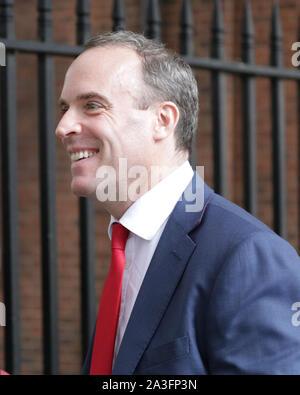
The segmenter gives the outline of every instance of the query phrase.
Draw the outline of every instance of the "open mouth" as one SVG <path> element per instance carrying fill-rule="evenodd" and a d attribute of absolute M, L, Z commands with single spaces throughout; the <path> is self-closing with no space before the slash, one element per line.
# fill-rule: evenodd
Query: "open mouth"
<path fill-rule="evenodd" d="M 80 151 L 74 152 L 70 154 L 71 162 L 76 162 L 85 159 L 90 158 L 97 154 L 100 151 L 98 150 L 92 150 L 94 151 L 88 150 L 84 150 Z"/>

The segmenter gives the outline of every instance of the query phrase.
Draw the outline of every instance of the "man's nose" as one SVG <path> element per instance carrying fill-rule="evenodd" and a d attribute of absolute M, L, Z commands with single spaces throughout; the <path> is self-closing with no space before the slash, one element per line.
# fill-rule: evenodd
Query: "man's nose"
<path fill-rule="evenodd" d="M 76 119 L 73 118 L 75 117 L 68 116 L 66 113 L 62 118 L 58 124 L 55 132 L 56 136 L 62 140 L 71 135 L 77 134 L 81 133 L 82 129 L 81 123 Z"/>

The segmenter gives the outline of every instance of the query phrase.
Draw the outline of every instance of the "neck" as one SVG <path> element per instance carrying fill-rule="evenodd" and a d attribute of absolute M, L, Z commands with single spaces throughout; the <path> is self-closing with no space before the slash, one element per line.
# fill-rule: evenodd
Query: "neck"
<path fill-rule="evenodd" d="M 171 164 L 161 163 L 157 165 L 153 164 L 148 167 L 137 167 L 134 172 L 130 173 L 123 178 L 118 180 L 116 184 L 117 187 L 115 193 L 107 196 L 108 197 L 105 201 L 101 201 L 106 211 L 115 218 L 119 220 L 131 205 L 143 195 L 153 188 L 156 185 L 171 174 L 175 170 L 179 167 L 187 160 L 187 156 L 182 156 Z"/>

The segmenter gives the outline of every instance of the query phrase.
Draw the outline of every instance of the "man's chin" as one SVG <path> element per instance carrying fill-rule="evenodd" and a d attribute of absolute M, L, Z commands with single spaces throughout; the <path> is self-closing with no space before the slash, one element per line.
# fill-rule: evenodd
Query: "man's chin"
<path fill-rule="evenodd" d="M 71 185 L 71 190 L 74 195 L 78 197 L 84 197 L 92 199 L 95 199 L 96 197 L 95 189 L 93 185 L 87 185 L 87 183 L 85 182 L 80 181 L 76 180 L 72 180 Z"/>

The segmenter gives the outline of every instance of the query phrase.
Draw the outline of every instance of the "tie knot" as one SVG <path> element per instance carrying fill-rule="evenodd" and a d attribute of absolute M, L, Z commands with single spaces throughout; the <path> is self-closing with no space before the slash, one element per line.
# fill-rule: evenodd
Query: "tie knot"
<path fill-rule="evenodd" d="M 129 235 L 129 230 L 119 223 L 113 223 L 112 231 L 111 248 L 114 249 L 118 249 L 125 250 L 126 243 Z"/>

